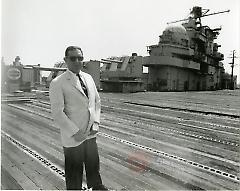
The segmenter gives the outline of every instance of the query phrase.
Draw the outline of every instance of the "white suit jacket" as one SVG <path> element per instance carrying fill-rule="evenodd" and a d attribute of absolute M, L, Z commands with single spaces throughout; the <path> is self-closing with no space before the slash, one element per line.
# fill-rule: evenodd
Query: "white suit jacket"
<path fill-rule="evenodd" d="M 68 70 L 51 81 L 49 92 L 52 113 L 54 120 L 60 129 L 62 143 L 64 147 L 74 147 L 79 145 L 86 140 L 76 141 L 73 137 L 80 129 L 85 131 L 88 135 L 87 139 L 91 138 L 96 137 L 96 134 L 90 135 L 90 130 L 93 123 L 100 124 L 100 98 L 95 85 L 93 78 L 88 74 L 84 72 L 80 71 L 80 75 L 83 79 L 87 88 L 88 92 L 88 97 L 85 95 L 78 78 L 75 74 Z"/>

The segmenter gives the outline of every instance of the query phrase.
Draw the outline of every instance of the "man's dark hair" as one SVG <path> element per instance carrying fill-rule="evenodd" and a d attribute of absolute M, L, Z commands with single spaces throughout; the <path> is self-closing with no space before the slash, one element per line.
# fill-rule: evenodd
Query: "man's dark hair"
<path fill-rule="evenodd" d="M 76 46 L 71 46 L 67 47 L 67 49 L 65 51 L 65 57 L 69 56 L 68 55 L 68 52 L 74 50 L 80 50 L 83 56 L 83 54 L 82 49 L 80 47 Z"/>

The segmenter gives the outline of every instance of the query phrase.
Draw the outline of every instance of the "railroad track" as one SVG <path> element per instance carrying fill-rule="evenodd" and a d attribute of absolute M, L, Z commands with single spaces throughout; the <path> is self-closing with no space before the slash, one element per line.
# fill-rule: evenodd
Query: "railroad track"
<path fill-rule="evenodd" d="M 207 126 L 215 126 L 211 123 L 207 123 L 199 121 L 193 120 L 185 120 L 181 118 L 169 116 L 167 115 L 158 114 L 154 114 L 147 112 L 136 110 L 110 106 L 102 106 L 104 110 L 109 111 L 113 113 L 122 113 L 121 118 L 118 117 L 117 120 L 129 124 L 129 121 L 138 121 L 138 125 L 135 125 L 134 128 L 137 129 L 139 125 L 150 127 L 151 127 L 152 131 L 157 128 L 159 132 L 159 129 L 173 133 L 185 136 L 192 137 L 197 139 L 204 140 L 234 147 L 239 148 L 239 133 L 238 135 L 239 128 L 237 128 L 229 126 L 225 126 L 217 125 L 217 127 L 220 127 L 224 130 L 220 130 L 209 128 L 202 127 L 199 125 L 195 125 L 189 124 L 187 123 L 192 122 Z M 159 118 L 162 118 L 170 120 L 175 120 L 177 125 L 178 125 L 177 128 L 170 128 L 162 127 L 164 128 L 159 127 L 159 123 L 154 120 L 159 120 Z M 50 106 L 50 104 L 46 102 L 39 102 L 34 101 L 33 103 L 29 104 L 24 104 L 30 107 L 36 107 L 43 111 L 45 111 L 49 113 L 51 113 Z M 216 137 L 212 137 L 207 134 L 210 132 L 216 133 L 220 133 L 226 136 L 231 135 L 235 136 L 236 137 L 234 142 L 222 139 Z M 179 130 L 179 125 L 181 126 L 188 127 L 192 128 L 190 132 L 189 129 L 183 130 Z M 204 134 L 200 132 L 193 132 L 197 130 L 196 129 L 204 130 L 208 130 L 208 132 Z M 150 122 L 153 124 L 149 124 L 149 119 L 147 122 L 145 119 L 148 115 L 150 119 L 154 119 Z M 236 131 L 234 132 L 227 132 L 226 129 L 232 129 Z M 139 116 L 141 117 L 141 121 L 143 121 L 144 122 L 139 122 Z M 141 128 L 141 131 L 148 131 L 145 129 Z M 109 116 L 105 118 L 107 119 L 105 120 L 109 120 Z M 124 119 L 122 117 L 123 114 L 125 114 Z M 131 116 L 127 115 L 131 112 Z M 153 133 L 157 133 L 156 131 Z"/>
<path fill-rule="evenodd" d="M 206 172 L 209 173 L 217 175 L 235 182 L 239 183 L 239 178 L 238 176 L 212 167 L 186 159 L 175 155 L 154 149 L 154 148 L 132 142 L 128 140 L 123 139 L 116 136 L 112 136 L 112 135 L 106 133 L 100 132 L 99 135 L 101 136 L 112 140 L 129 146 L 135 148 L 139 149 L 152 154 L 158 156 L 164 157 L 174 161 L 180 162 L 193 168 L 201 169 L 201 170 Z M 29 110 L 21 106 L 18 106 L 14 104 L 9 104 L 9 106 L 19 109 L 23 111 L 29 112 L 35 115 L 38 115 L 45 118 L 52 120 L 50 116 L 33 110 Z M 35 108 L 37 107 L 36 105 L 38 105 L 38 109 L 40 109 L 45 112 L 48 113 L 50 112 L 49 105 L 49 103 L 40 103 L 42 102 L 36 103 L 34 100 L 35 104 L 35 105 L 30 104 L 24 104 L 29 107 Z"/>
<path fill-rule="evenodd" d="M 147 105 L 152 107 L 167 108 L 174 110 L 189 111 L 196 113 L 209 114 L 217 115 L 222 116 L 231 116 L 235 117 L 239 119 L 240 115 L 239 110 L 240 106 L 237 99 L 239 95 L 234 96 L 230 98 L 232 102 L 229 102 L 229 97 L 221 96 L 216 98 L 216 97 L 211 98 L 204 95 L 199 94 L 200 96 L 196 94 L 190 92 L 186 93 L 171 93 L 161 92 L 160 97 L 158 92 L 151 92 L 146 101 L 146 97 L 145 93 L 129 94 L 118 94 L 116 99 L 116 96 L 111 96 L 115 94 L 104 94 L 103 100 L 109 102 L 120 102 L 124 103 L 124 102 L 132 104 Z M 235 107 L 231 107 L 233 102 Z"/>
<path fill-rule="evenodd" d="M 240 129 L 239 124 L 239 120 L 231 119 L 231 121 L 232 122 L 228 123 L 232 125 L 224 125 L 202 121 L 197 120 L 189 119 L 189 114 L 192 112 L 186 112 L 188 115 L 187 119 L 184 119 L 184 115 L 183 117 L 174 117 L 170 115 L 159 114 L 159 110 L 163 113 L 163 111 L 162 109 L 153 110 L 151 107 L 151 111 L 155 113 L 154 114 L 149 112 L 142 112 L 143 108 L 141 107 L 135 107 L 132 109 L 127 109 L 118 107 L 103 105 L 101 106 L 105 109 L 110 109 L 117 113 L 118 110 L 122 110 L 124 112 L 126 111 L 127 114 L 133 112 L 137 112 L 141 114 L 150 116 L 155 114 L 156 116 L 157 117 L 152 119 L 160 120 L 158 119 L 160 118 L 164 118 L 172 120 L 177 120 L 177 122 L 187 122 L 191 122 L 208 126 L 211 126 L 211 130 L 213 128 L 221 128 L 222 130 L 221 132 L 223 133 L 227 130 L 231 129 L 233 130 L 237 130 L 234 132 L 239 134 Z M 41 101 L 38 102 L 34 101 L 33 104 L 38 105 L 47 109 L 50 109 L 50 104 L 49 102 Z M 193 114 L 196 115 L 199 119 L 199 116 L 204 116 L 201 114 Z M 172 110 L 170 111 L 173 112 L 178 112 L 176 111 Z M 113 103 L 114 106 L 117 103 Z M 211 116 L 211 120 L 213 117 L 214 116 Z M 200 128 L 198 127 L 196 126 L 196 128 Z M 219 119 L 219 117 L 216 118 Z M 184 125 L 183 123 L 181 124 Z"/>
<path fill-rule="evenodd" d="M 131 112 L 131 118 L 132 116 L 150 119 L 160 121 L 169 122 L 170 119 L 171 121 L 171 122 L 182 126 L 194 128 L 190 130 L 202 129 L 205 130 L 209 130 L 213 132 L 215 131 L 219 133 L 228 134 L 232 134 L 236 136 L 236 137 L 239 136 L 239 128 L 237 128 L 229 126 L 218 126 L 225 129 L 223 130 L 217 130 L 209 128 L 205 128 L 200 126 L 189 124 L 189 122 L 192 122 L 197 123 L 203 125 L 209 126 L 211 124 L 203 122 L 199 122 L 195 120 L 185 120 L 181 118 L 175 117 L 159 114 L 146 112 L 137 110 L 121 108 L 117 107 L 109 106 L 103 106 L 103 110 L 104 109 L 109 112 L 115 113 L 119 113 L 122 115 L 127 115 Z M 182 134 L 191 135 L 194 137 L 220 143 L 225 144 L 229 144 L 234 146 L 239 147 L 239 143 L 231 143 L 228 141 L 216 139 L 215 137 L 209 137 L 202 135 L 201 136 L 198 132 L 199 135 L 188 133 L 187 134 L 182 131 L 176 130 L 172 130 L 172 129 L 169 131 L 174 131 L 179 133 Z M 229 129 L 234 130 L 236 131 L 234 133 L 225 131 Z"/>
<path fill-rule="evenodd" d="M 170 107 L 170 106 L 166 104 L 165 106 L 150 104 L 142 104 L 140 99 L 137 101 L 141 103 L 135 104 L 135 102 L 129 101 L 128 101 L 124 99 L 115 100 L 103 99 L 105 104 L 109 105 L 107 106 L 125 105 L 129 107 L 130 105 L 133 109 L 137 109 L 136 110 L 140 108 L 146 111 L 155 112 L 159 114 L 160 114 L 164 111 L 165 112 L 171 116 L 180 115 L 177 117 L 181 118 L 185 118 L 188 120 L 193 118 L 209 120 L 210 121 L 214 121 L 214 122 L 219 120 L 219 118 L 224 119 L 226 119 L 226 121 L 221 120 L 221 123 L 225 123 L 229 120 L 232 122 L 230 122 L 226 123 L 232 125 L 231 126 L 235 125 L 234 126 L 239 129 L 239 125 L 238 124 L 240 117 L 240 116 L 235 114 L 236 118 L 231 118 L 230 115 L 225 114 L 221 115 L 221 113 L 213 114 L 215 113 L 210 114 L 209 110 L 205 112 L 201 110 L 195 110 L 189 109 L 189 110 L 178 108 L 176 110 L 176 106 L 174 107 Z M 219 126 L 225 126 L 220 124 L 219 124 Z"/>
<path fill-rule="evenodd" d="M 239 151 L 237 150 L 239 146 L 238 141 L 232 142 L 225 140 L 221 140 L 215 137 L 212 137 L 197 133 L 191 132 L 193 133 L 189 133 L 186 129 L 185 131 L 177 130 L 179 129 L 177 126 L 177 129 L 170 128 L 165 128 L 159 127 L 157 123 L 149 125 L 147 122 L 141 124 L 138 122 L 138 124 L 133 126 L 134 128 L 134 130 L 139 129 L 139 131 L 145 132 L 144 134 L 145 136 L 148 132 L 144 127 L 148 127 L 147 130 L 151 126 L 151 132 L 155 135 L 161 133 L 161 132 L 157 132 L 160 128 L 161 130 L 162 131 L 168 131 L 173 134 L 175 135 L 179 135 L 184 136 L 191 137 L 195 139 L 206 140 L 204 141 L 213 142 L 220 144 L 227 145 L 231 150 Z M 117 117 L 114 117 L 114 119 L 123 124 L 125 124 L 123 123 L 129 124 L 129 121 L 139 121 L 137 120 L 139 119 L 134 119 L 132 115 L 130 118 L 131 119 L 122 119 L 122 115 L 121 118 Z M 45 107 L 44 110 L 42 107 L 43 112 L 44 111 L 51 112 L 50 109 L 46 108 L 47 107 L 49 107 L 48 103 L 44 103 Z M 111 120 L 111 117 L 108 116 L 107 118 L 106 116 L 104 122 L 107 121 Z M 41 108 L 40 106 L 30 105 L 32 104 L 25 104 L 31 107 L 36 107 Z M 193 127 L 192 125 L 184 124 L 180 123 L 181 125 Z M 193 126 L 197 129 L 197 128 L 201 128 L 202 130 L 202 127 L 197 126 Z M 114 112 L 118 112 L 116 108 Z M 235 149 L 231 147 L 236 147 L 236 149 Z M 142 119 L 141 119 L 142 121 L 144 120 Z M 155 130 L 156 128 L 157 130 L 157 131 Z M 141 126 L 143 127 L 139 127 L 140 126 Z M 208 128 L 203 128 L 206 129 Z"/>

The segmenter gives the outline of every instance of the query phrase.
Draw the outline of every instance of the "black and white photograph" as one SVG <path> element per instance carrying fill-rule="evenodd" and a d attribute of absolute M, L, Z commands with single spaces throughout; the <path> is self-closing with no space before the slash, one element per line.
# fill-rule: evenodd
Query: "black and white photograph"
<path fill-rule="evenodd" d="M 123 191 L 228 190 L 240 190 L 240 0 L 234 0 L 64 0 L 0 0 L 1 16 L 1 145 L 1 190 L 80 190 L 91 191 L 98 190 Z"/>

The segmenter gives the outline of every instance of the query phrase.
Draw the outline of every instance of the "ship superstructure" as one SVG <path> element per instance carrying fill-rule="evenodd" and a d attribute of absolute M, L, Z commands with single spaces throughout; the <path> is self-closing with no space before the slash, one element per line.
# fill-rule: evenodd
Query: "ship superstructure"
<path fill-rule="evenodd" d="M 224 55 L 217 50 L 221 46 L 214 42 L 221 28 L 212 29 L 207 26 L 203 26 L 201 22 L 201 17 L 205 16 L 208 11 L 204 12 L 201 7 L 192 7 L 191 15 L 183 25 L 171 25 L 166 28 L 160 36 L 159 43 L 156 45 L 148 46 L 148 50 L 149 54 L 144 65 L 149 68 L 148 90 L 159 91 L 176 91 L 199 90 L 214 90 L 222 88 L 222 76 L 224 72 L 223 63 L 221 62 L 224 58 Z M 218 14 L 217 12 L 212 14 Z"/>
<path fill-rule="evenodd" d="M 82 71 L 83 71 L 90 74 L 92 77 L 98 90 L 100 90 L 100 62 L 96 60 L 92 60 L 88 61 L 85 61 L 83 62 L 83 66 Z M 57 62 L 54 66 L 54 68 L 51 68 L 51 73 L 48 75 L 47 80 L 47 86 L 49 86 L 50 82 L 57 76 L 63 73 L 67 68 L 67 66 L 65 62 L 63 61 L 59 61 L 61 62 Z"/>
<path fill-rule="evenodd" d="M 132 56 L 111 57 L 106 59 L 102 59 L 101 61 L 103 65 L 101 68 L 101 83 L 103 91 L 120 92 L 133 92 L 142 91 L 145 89 L 144 82 L 143 65 L 144 61 L 144 57 L 140 56 L 133 52 Z"/>

